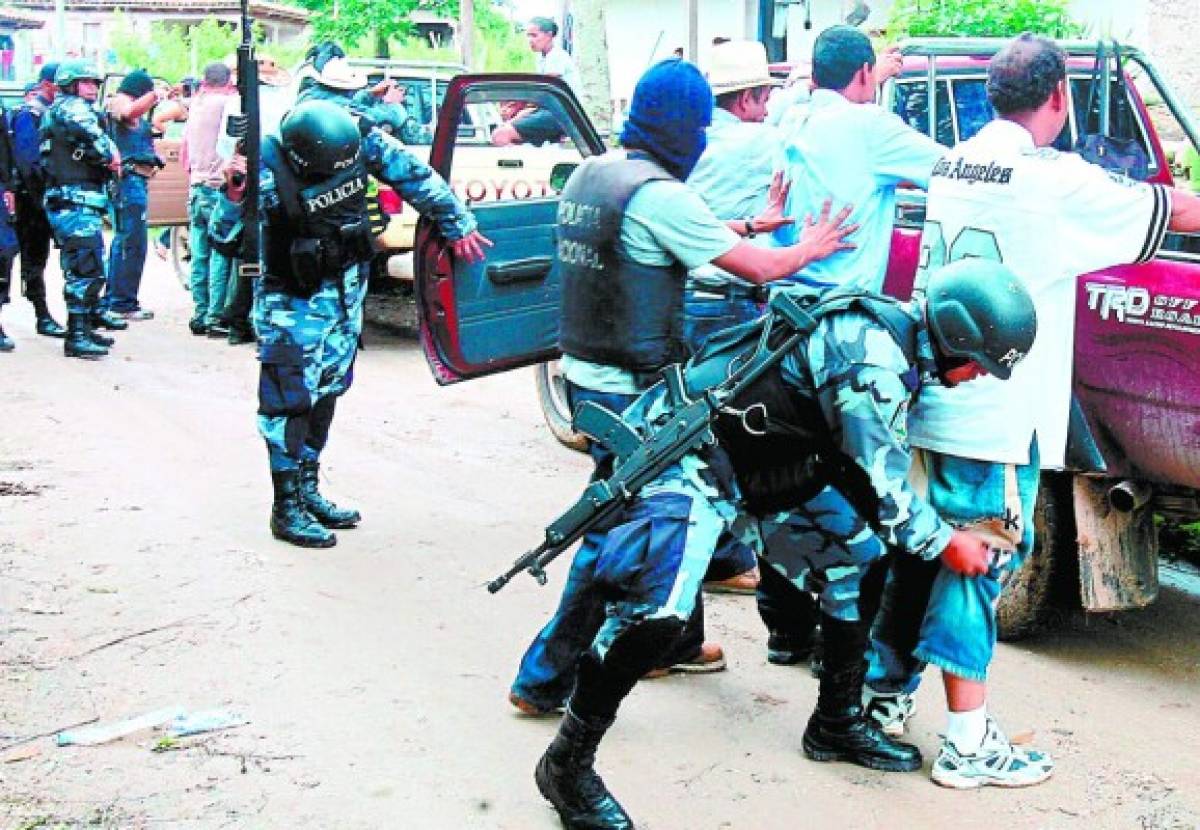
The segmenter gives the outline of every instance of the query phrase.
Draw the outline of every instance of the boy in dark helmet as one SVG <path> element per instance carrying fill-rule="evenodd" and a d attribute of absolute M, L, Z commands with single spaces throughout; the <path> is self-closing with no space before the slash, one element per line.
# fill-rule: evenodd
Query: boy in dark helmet
<path fill-rule="evenodd" d="M 885 772 L 918 770 L 922 758 L 915 747 L 890 740 L 864 717 L 861 702 L 867 632 L 879 591 L 868 588 L 883 572 L 877 565 L 889 551 L 941 562 L 956 572 L 976 575 L 987 568 L 989 550 L 971 535 L 953 529 L 908 485 L 907 411 L 924 387 L 952 386 L 989 373 L 1005 380 L 1033 343 L 1037 323 L 1030 296 L 1002 265 L 970 262 L 953 265 L 932 276 L 925 299 L 905 305 L 867 293 L 829 295 L 807 306 L 816 323 L 810 334 L 726 405 L 713 425 L 717 445 L 687 455 L 644 488 L 597 543 L 595 577 L 609 597 L 605 621 L 579 663 L 578 678 L 557 736 L 537 765 L 535 782 L 569 827 L 617 830 L 634 825 L 592 768 L 595 753 L 622 700 L 680 634 L 720 534 L 749 517 L 762 542 L 764 561 L 797 586 L 819 593 L 826 652 L 817 705 L 802 739 L 805 755 L 817 761 L 848 761 Z M 728 376 L 730 367 L 751 358 L 772 317 L 715 335 L 686 366 L 685 383 L 695 394 Z M 659 384 L 625 412 L 626 420 L 653 432 L 667 409 L 667 394 Z"/>
<path fill-rule="evenodd" d="M 395 139 L 358 121 L 346 108 L 330 101 L 307 101 L 293 108 L 282 121 L 279 137 L 267 136 L 262 145 L 263 277 L 257 287 L 253 319 L 260 345 L 259 429 L 267 444 L 275 496 L 269 525 L 276 538 L 304 547 L 329 547 L 337 543 L 331 528 L 353 528 L 361 520 L 358 511 L 336 507 L 318 492 L 319 458 L 328 438 L 337 399 L 349 388 L 361 331 L 372 244 L 366 198 L 368 174 L 392 186 L 421 213 L 433 219 L 456 255 L 477 262 L 490 242 L 477 231 L 475 221 L 438 175 L 407 153 Z M 245 185 L 245 158 L 238 156 L 229 165 L 223 210 L 239 213 Z"/>

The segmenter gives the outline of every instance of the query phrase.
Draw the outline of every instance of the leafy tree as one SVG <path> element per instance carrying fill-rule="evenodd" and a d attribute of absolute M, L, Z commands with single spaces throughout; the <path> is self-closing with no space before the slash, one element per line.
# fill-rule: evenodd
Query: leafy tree
<path fill-rule="evenodd" d="M 998 37 L 1013 36 L 1026 31 L 1059 38 L 1078 36 L 1083 33 L 1083 27 L 1071 17 L 1068 0 L 947 0 L 895 0 L 887 31 L 895 37 L 916 36 L 983 36 Z"/>
<path fill-rule="evenodd" d="M 144 68 L 151 74 L 173 82 L 184 76 L 198 71 L 210 62 L 224 59 L 235 52 L 241 36 L 235 26 L 210 18 L 194 25 L 157 22 L 151 24 L 149 38 L 142 32 L 135 31 L 127 17 L 117 11 L 110 40 L 120 71 Z"/>

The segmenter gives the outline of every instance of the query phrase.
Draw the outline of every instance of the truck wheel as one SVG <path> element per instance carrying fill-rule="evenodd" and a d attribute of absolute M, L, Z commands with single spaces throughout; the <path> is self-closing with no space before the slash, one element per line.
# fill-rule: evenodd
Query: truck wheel
<path fill-rule="evenodd" d="M 997 609 L 998 636 L 1000 640 L 1013 641 L 1028 637 L 1045 624 L 1059 597 L 1059 582 L 1070 576 L 1071 564 L 1077 557 L 1072 506 L 1072 483 L 1070 475 L 1059 473 L 1043 473 L 1037 506 L 1035 510 L 1035 549 L 1025 564 L 1005 581 Z"/>
<path fill-rule="evenodd" d="M 190 278 L 191 258 L 189 228 L 185 226 L 172 226 L 170 236 L 170 259 L 177 279 L 185 290 L 190 290 Z"/>
<path fill-rule="evenodd" d="M 561 443 L 569 448 L 582 452 L 587 450 L 587 438 L 573 429 L 570 410 L 566 397 L 565 381 L 560 371 L 558 361 L 549 361 L 536 366 L 536 376 L 538 399 L 546 422 L 555 438 Z"/>

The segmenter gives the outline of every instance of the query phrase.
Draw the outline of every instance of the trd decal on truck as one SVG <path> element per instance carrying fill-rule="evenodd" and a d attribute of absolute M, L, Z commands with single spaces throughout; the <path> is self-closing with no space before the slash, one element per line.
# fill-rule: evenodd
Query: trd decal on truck
<path fill-rule="evenodd" d="M 1089 310 L 1097 312 L 1101 320 L 1113 319 L 1125 324 L 1200 334 L 1200 300 L 1150 292 L 1146 288 L 1088 282 L 1086 286 Z"/>

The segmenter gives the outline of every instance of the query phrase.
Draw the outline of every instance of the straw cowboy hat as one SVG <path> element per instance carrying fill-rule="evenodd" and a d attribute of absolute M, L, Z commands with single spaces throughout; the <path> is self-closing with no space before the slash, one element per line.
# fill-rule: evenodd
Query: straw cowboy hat
<path fill-rule="evenodd" d="M 322 71 L 316 77 L 317 82 L 324 86 L 339 90 L 354 91 L 360 90 L 367 86 L 368 80 L 366 76 L 358 71 L 344 58 L 332 58 L 325 65 Z"/>
<path fill-rule="evenodd" d="M 713 46 L 710 55 L 708 80 L 714 94 L 719 95 L 758 87 L 779 85 L 779 81 L 770 76 L 765 47 L 760 42 L 744 40 L 732 40 Z"/>

